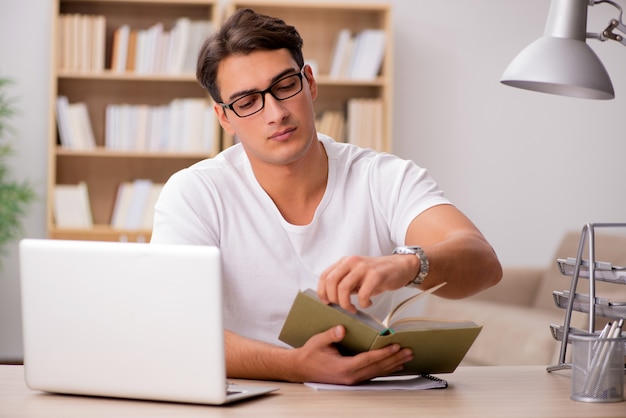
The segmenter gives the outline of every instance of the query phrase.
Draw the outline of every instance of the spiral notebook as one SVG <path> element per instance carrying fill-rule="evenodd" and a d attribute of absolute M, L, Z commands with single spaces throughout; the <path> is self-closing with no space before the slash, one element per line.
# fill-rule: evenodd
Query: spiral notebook
<path fill-rule="evenodd" d="M 448 388 L 448 381 L 429 375 L 405 375 L 403 376 L 398 376 L 380 377 L 355 385 L 348 386 L 344 385 L 325 384 L 308 382 L 304 384 L 316 390 L 340 390 L 347 391 L 370 390 L 416 390 L 439 389 Z"/>

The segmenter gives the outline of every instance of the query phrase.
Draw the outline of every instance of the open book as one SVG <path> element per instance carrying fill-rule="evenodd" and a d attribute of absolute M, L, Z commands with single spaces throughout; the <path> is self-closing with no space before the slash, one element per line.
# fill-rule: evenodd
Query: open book
<path fill-rule="evenodd" d="M 397 305 L 382 322 L 364 312 L 351 313 L 334 304 L 324 304 L 318 297 L 315 291 L 311 289 L 299 292 L 296 297 L 279 336 L 280 340 L 296 348 L 303 346 L 311 336 L 325 331 L 337 325 L 344 325 L 347 334 L 337 347 L 343 355 L 354 355 L 362 352 L 380 348 L 395 343 L 413 350 L 413 358 L 399 374 L 423 374 L 450 373 L 454 371 L 472 345 L 482 328 L 472 321 L 455 321 L 414 317 L 399 317 L 400 313 L 420 298 L 438 289 L 443 284 L 415 295 Z"/>

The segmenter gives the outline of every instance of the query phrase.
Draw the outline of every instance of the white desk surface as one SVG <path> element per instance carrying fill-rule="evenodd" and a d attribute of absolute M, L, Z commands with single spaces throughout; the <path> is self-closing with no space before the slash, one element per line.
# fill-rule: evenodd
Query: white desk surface
<path fill-rule="evenodd" d="M 600 404 L 570 401 L 571 370 L 548 373 L 544 366 L 480 367 L 460 367 L 454 373 L 438 376 L 449 381 L 449 388 L 419 391 L 316 391 L 301 384 L 279 383 L 280 391 L 262 397 L 226 406 L 210 406 L 46 394 L 29 390 L 24 383 L 22 366 L 1 365 L 0 370 L 0 416 L 9 418 L 32 417 L 97 418 L 101 417 L 132 418 L 151 417 L 255 417 L 288 418 L 348 416 L 361 418 L 374 417 L 456 417 L 496 418 L 585 417 L 626 417 L 626 402 Z M 260 385 L 266 382 L 253 382 Z"/>

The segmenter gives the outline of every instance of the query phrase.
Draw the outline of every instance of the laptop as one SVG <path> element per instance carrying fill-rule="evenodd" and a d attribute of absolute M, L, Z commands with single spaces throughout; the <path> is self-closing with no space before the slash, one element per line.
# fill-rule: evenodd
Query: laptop
<path fill-rule="evenodd" d="M 24 364 L 26 383 L 30 389 L 55 393 L 220 405 L 272 392 L 278 388 L 261 384 L 241 385 L 227 384 L 226 375 L 223 323 L 221 261 L 219 248 L 200 246 L 36 239 L 23 239 L 19 245 L 23 324 Z"/>

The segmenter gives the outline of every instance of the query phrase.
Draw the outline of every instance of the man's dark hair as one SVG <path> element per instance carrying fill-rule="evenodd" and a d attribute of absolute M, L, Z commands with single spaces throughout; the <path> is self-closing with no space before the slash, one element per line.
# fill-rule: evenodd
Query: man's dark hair
<path fill-rule="evenodd" d="M 251 9 L 239 9 L 226 20 L 220 30 L 209 36 L 200 50 L 197 65 L 196 78 L 216 102 L 222 102 L 221 94 L 217 85 L 217 71 L 219 63 L 230 55 L 246 55 L 258 50 L 267 50 L 288 49 L 300 69 L 304 64 L 302 50 L 303 40 L 295 27 L 288 25 L 281 19 L 257 13 Z"/>

